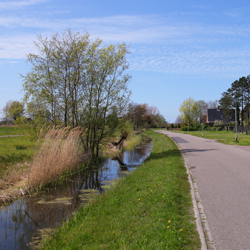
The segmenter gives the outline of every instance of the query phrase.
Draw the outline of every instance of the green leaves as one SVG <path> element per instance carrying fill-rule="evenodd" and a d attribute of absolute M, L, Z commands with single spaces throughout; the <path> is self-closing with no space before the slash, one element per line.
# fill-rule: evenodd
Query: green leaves
<path fill-rule="evenodd" d="M 197 121 L 199 114 L 199 110 L 198 105 L 196 101 L 190 97 L 190 98 L 187 99 L 183 101 L 182 105 L 180 106 L 179 111 L 181 115 L 181 119 L 186 123 L 190 123 L 196 121 Z"/>
<path fill-rule="evenodd" d="M 102 40 L 98 39 L 91 41 L 88 33 L 75 33 L 68 28 L 61 36 L 57 33 L 50 38 L 44 38 L 39 36 L 35 45 L 39 54 L 29 54 L 27 59 L 31 66 L 31 71 L 25 76 L 23 76 L 23 90 L 25 95 L 24 99 L 27 103 L 29 115 L 33 121 L 41 121 L 42 124 L 47 123 L 51 123 L 54 125 L 62 124 L 74 127 L 80 125 L 87 128 L 87 145 L 93 154 L 98 154 L 98 146 L 105 137 L 112 135 L 118 124 L 117 117 L 125 108 L 129 100 L 130 92 L 128 89 L 128 84 L 130 76 L 124 75 L 124 71 L 129 67 L 125 57 L 128 53 L 128 48 L 124 43 L 116 45 L 112 44 L 102 46 Z"/>
<path fill-rule="evenodd" d="M 17 118 L 22 116 L 24 112 L 24 109 L 22 104 L 18 101 L 13 101 L 9 107 L 8 109 L 8 113 L 11 118 L 12 118 L 15 122 Z"/>

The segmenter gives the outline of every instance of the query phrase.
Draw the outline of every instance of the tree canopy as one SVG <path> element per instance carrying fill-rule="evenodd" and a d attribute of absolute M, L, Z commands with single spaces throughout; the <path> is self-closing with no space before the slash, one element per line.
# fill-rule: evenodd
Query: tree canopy
<path fill-rule="evenodd" d="M 22 117 L 24 112 L 24 109 L 22 104 L 18 101 L 15 101 L 11 102 L 11 103 L 8 108 L 8 116 L 15 121 L 18 117 Z M 7 104 L 8 106 L 8 103 Z"/>
<path fill-rule="evenodd" d="M 237 116 L 238 121 L 241 121 L 241 125 L 243 125 L 243 122 L 249 123 L 250 117 L 250 76 L 246 76 L 248 77 L 242 77 L 232 83 L 230 88 L 227 89 L 227 91 L 223 92 L 221 97 L 219 101 L 220 106 L 223 108 L 225 113 L 229 112 L 229 110 L 236 107 L 238 111 L 238 118 Z M 239 119 L 240 117 L 239 113 L 240 114 L 241 112 L 241 118 L 243 119 Z"/>
<path fill-rule="evenodd" d="M 117 126 L 118 115 L 124 111 L 128 103 L 130 95 L 128 88 L 128 83 L 131 77 L 123 72 L 129 67 L 126 58 L 128 51 L 128 47 L 124 43 L 116 45 L 112 44 L 104 45 L 101 39 L 92 40 L 87 32 L 81 33 L 75 33 L 68 29 L 61 35 L 57 33 L 50 38 L 40 36 L 35 44 L 38 54 L 29 54 L 27 59 L 31 66 L 31 70 L 23 78 L 23 82 L 24 100 L 27 106 L 27 110 L 34 121 L 45 123 L 46 122 L 56 125 L 61 124 L 74 127 L 80 125 L 87 128 L 86 144 L 87 148 L 91 150 L 92 154 L 98 156 L 98 148 L 103 138 L 110 136 L 114 131 L 114 127 Z"/>
<path fill-rule="evenodd" d="M 189 98 L 183 101 L 179 109 L 180 115 L 181 115 L 181 119 L 186 123 L 188 123 L 197 122 L 199 115 L 199 109 L 198 105 L 196 101 L 190 97 Z"/>

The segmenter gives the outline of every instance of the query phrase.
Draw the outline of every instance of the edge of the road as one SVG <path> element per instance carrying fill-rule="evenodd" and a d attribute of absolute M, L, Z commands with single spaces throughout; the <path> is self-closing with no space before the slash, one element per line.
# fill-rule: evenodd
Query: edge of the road
<path fill-rule="evenodd" d="M 190 183 L 192 200 L 196 222 L 197 227 L 197 231 L 198 231 L 201 243 L 201 250 L 216 250 L 214 243 L 212 239 L 212 235 L 210 230 L 209 227 L 201 200 L 201 199 L 195 179 L 191 169 L 190 170 L 190 165 L 188 160 L 185 154 L 179 144 L 169 136 L 167 134 L 163 133 L 164 134 L 170 138 L 177 146 L 181 153 L 184 160 L 186 169 L 187 171 L 189 183 Z"/>

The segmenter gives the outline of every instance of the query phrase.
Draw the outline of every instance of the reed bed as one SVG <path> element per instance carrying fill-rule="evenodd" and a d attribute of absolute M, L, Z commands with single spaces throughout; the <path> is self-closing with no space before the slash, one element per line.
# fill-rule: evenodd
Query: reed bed
<path fill-rule="evenodd" d="M 28 187 L 31 188 L 42 186 L 51 181 L 58 178 L 59 176 L 68 171 L 72 171 L 77 166 L 81 163 L 88 158 L 87 154 L 84 150 L 83 139 L 85 132 L 82 127 L 77 127 L 73 129 L 69 127 L 54 127 L 49 129 L 44 138 L 40 150 L 35 157 L 32 165 L 30 171 L 28 179 Z"/>

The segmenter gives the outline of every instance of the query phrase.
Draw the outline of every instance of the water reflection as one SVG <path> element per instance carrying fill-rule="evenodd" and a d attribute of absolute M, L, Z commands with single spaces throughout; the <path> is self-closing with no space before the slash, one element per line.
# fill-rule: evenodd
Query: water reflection
<path fill-rule="evenodd" d="M 108 159 L 98 168 L 85 170 L 73 176 L 64 183 L 59 184 L 53 188 L 48 188 L 31 197 L 26 197 L 13 203 L 7 207 L 0 207 L 0 249 L 31 249 L 40 238 L 42 234 L 50 234 L 51 228 L 55 228 L 62 224 L 62 221 L 67 219 L 73 212 L 78 210 L 80 206 L 83 206 L 97 195 L 105 191 L 105 186 L 108 187 L 111 181 L 125 176 L 143 162 L 145 158 L 149 155 L 152 149 L 152 142 L 148 141 L 130 151 L 125 151 L 115 159 Z M 33 246 L 31 246 L 31 242 L 34 242 Z"/>

